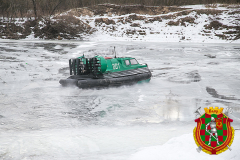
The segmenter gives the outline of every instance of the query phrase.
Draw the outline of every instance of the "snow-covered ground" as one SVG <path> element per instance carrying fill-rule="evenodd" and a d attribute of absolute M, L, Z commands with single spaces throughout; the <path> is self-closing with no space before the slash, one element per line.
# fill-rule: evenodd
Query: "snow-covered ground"
<path fill-rule="evenodd" d="M 114 40 L 121 41 L 139 41 L 162 42 L 189 42 L 212 43 L 240 43 L 240 40 L 232 40 L 235 36 L 227 34 L 231 31 L 236 31 L 235 29 L 227 26 L 240 26 L 240 11 L 239 7 L 234 8 L 230 6 L 224 7 L 219 4 L 214 8 L 208 8 L 204 5 L 197 5 L 183 6 L 180 8 L 186 8 L 186 10 L 175 12 L 170 12 L 166 14 L 153 15 L 137 14 L 133 13 L 124 15 L 111 15 L 107 14 L 102 16 L 99 15 L 90 17 L 86 16 L 76 17 L 84 22 L 89 24 L 93 28 L 97 30 L 93 35 L 85 37 L 91 41 L 110 41 Z M 205 25 L 209 25 L 213 21 L 217 21 L 221 23 L 224 27 L 208 29 L 205 28 Z M 97 20 L 101 18 L 104 19 L 113 20 L 115 24 L 96 23 L 96 19 Z M 193 18 L 193 21 L 183 22 L 185 18 Z M 170 21 L 177 22 L 181 22 L 176 25 L 169 25 Z M 130 17 L 134 15 L 138 16 L 140 18 L 133 19 Z M 228 38 L 223 39 L 216 35 L 225 36 Z M 161 20 L 150 20 L 158 17 Z M 184 13 L 182 12 L 187 11 Z"/>
<path fill-rule="evenodd" d="M 198 153 L 191 133 L 196 125 L 194 112 L 199 106 L 206 107 L 212 106 L 227 107 L 232 107 L 234 112 L 230 116 L 233 120 L 232 126 L 236 129 L 240 129 L 240 74 L 239 53 L 240 49 L 238 44 L 174 43 L 144 42 L 125 42 L 121 41 L 101 42 L 55 41 L 0 40 L 0 159 L 9 160 L 46 160 L 50 159 L 57 160 L 100 160 L 112 160 L 163 159 L 232 159 L 236 160 L 240 158 L 239 151 L 240 147 L 239 130 L 235 131 L 235 139 L 231 147 L 233 151 L 227 151 L 217 156 L 211 156 L 204 153 Z M 59 79 L 68 77 L 69 73 L 68 66 L 68 59 L 84 54 L 86 56 L 101 55 L 112 56 L 112 48 L 116 45 L 117 56 L 133 56 L 141 63 L 147 63 L 152 72 L 153 76 L 150 83 L 98 90 L 92 89 L 84 90 L 76 88 L 65 88 L 60 86 Z M 206 89 L 208 87 L 215 89 L 222 98 L 209 94 Z"/>
<path fill-rule="evenodd" d="M 56 21 L 57 17 L 62 17 L 69 19 L 73 19 L 73 28 L 68 28 L 66 32 L 70 30 L 74 30 L 74 18 L 78 19 L 82 25 L 76 25 L 75 27 L 79 28 L 83 27 L 84 32 L 80 33 L 76 32 L 76 40 L 96 41 L 127 41 L 132 42 L 132 41 L 155 42 L 183 42 L 206 43 L 240 43 L 239 35 L 240 17 L 240 5 L 231 5 L 215 4 L 210 6 L 202 5 L 190 5 L 177 7 L 171 11 L 170 7 L 162 7 L 162 13 L 157 14 L 149 13 L 144 10 L 142 14 L 130 13 L 124 13 L 120 14 L 115 12 L 111 12 L 112 8 L 108 6 L 106 14 L 94 14 L 91 8 L 81 8 L 73 9 L 68 11 L 51 17 L 51 21 Z M 44 31 L 39 31 L 41 34 L 36 37 L 32 26 L 29 28 L 32 33 L 26 37 L 26 40 L 38 40 L 40 35 L 47 39 L 46 35 L 42 35 Z M 14 23 L 18 26 L 23 26 L 27 19 L 16 18 Z M 41 20 L 38 24 L 39 29 L 44 28 L 46 20 Z M 61 30 L 58 38 L 64 38 L 64 35 L 69 35 L 69 33 L 61 33 Z M 7 23 L 6 21 L 0 27 L 6 27 Z M 11 37 L 12 36 L 7 34 L 1 38 Z M 154 6 L 145 6 L 145 10 L 149 7 L 153 7 L 152 10 L 154 10 Z M 74 38 L 74 34 L 69 37 Z M 10 31 L 5 29 L 6 32 Z M 236 38 L 237 34 L 239 38 Z M 89 25 L 89 29 L 87 29 Z"/>
<path fill-rule="evenodd" d="M 230 151 L 228 150 L 218 155 L 209 155 L 203 152 L 199 153 L 196 150 L 196 146 L 191 134 L 185 134 L 181 136 L 172 138 L 169 141 L 162 145 L 155 146 L 139 149 L 141 150 L 134 154 L 128 159 L 131 160 L 145 160 L 149 159 L 154 160 L 164 159 L 169 160 L 181 160 L 179 159 L 188 160 L 192 160 L 190 159 L 199 160 L 214 160 L 212 159 L 221 160 L 232 159 L 236 160 L 239 159 L 240 155 L 239 151 L 240 147 L 239 142 L 240 144 L 240 132 L 238 129 L 235 134 L 234 144 L 231 146 L 235 149 Z"/>

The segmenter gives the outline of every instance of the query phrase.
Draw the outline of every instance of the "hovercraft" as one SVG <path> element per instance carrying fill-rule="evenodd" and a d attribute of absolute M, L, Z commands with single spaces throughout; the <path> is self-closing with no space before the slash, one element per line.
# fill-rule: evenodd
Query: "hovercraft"
<path fill-rule="evenodd" d="M 85 58 L 83 54 L 83 56 L 73 59 L 69 59 L 70 76 L 66 79 L 62 79 L 58 82 L 63 86 L 67 86 L 72 85 L 78 86 L 80 88 L 93 88 L 108 87 L 124 85 L 130 85 L 135 83 L 148 82 L 150 81 L 152 75 L 149 69 L 147 64 L 139 64 L 135 58 L 127 57 L 113 57 L 115 58 L 107 57 L 97 56 L 90 58 Z"/>

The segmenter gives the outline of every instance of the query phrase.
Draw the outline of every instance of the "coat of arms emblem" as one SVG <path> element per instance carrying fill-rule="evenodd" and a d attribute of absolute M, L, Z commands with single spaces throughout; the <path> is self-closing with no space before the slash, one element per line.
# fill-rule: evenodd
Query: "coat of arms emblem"
<path fill-rule="evenodd" d="M 234 121 L 233 120 L 227 117 L 230 111 L 229 107 L 225 113 L 222 113 L 223 109 L 223 108 L 218 109 L 220 108 L 216 107 L 215 108 L 211 107 L 210 106 L 208 110 L 208 108 L 204 108 L 205 112 L 206 113 L 202 114 L 201 115 L 200 108 L 195 112 L 201 116 L 199 118 L 195 119 L 195 122 L 197 122 L 197 127 L 195 127 L 193 131 L 193 135 L 195 142 L 198 146 L 197 151 L 200 152 L 201 150 L 209 154 L 219 154 L 227 150 L 227 149 L 231 150 L 231 148 L 230 147 L 233 141 L 234 137 L 234 130 L 230 123 Z"/>

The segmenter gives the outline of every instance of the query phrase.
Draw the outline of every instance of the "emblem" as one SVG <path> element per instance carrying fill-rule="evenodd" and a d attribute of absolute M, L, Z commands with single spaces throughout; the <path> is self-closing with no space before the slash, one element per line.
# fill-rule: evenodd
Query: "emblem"
<path fill-rule="evenodd" d="M 233 141 L 234 137 L 234 131 L 233 127 L 231 127 L 230 123 L 234 121 L 228 117 L 228 114 L 233 112 L 232 111 L 231 109 L 227 108 L 225 113 L 222 113 L 223 109 L 223 108 L 214 107 L 205 108 L 204 107 L 205 113 L 201 114 L 200 110 L 200 106 L 195 112 L 197 117 L 197 115 L 201 116 L 194 121 L 197 122 L 197 127 L 195 127 L 193 131 L 193 135 L 196 145 L 198 146 L 197 151 L 200 152 L 201 150 L 211 155 L 218 154 L 222 153 L 228 149 L 231 151 L 230 147 Z"/>

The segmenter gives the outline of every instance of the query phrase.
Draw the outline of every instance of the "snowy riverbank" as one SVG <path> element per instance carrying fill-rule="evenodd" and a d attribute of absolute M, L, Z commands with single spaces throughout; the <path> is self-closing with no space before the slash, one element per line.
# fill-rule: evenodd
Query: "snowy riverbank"
<path fill-rule="evenodd" d="M 239 18 L 240 9 L 240 5 L 226 5 L 222 4 L 208 5 L 192 5 L 176 7 L 176 6 L 169 7 L 165 6 L 121 6 L 110 4 L 106 4 L 90 7 L 72 9 L 66 12 L 53 16 L 48 19 L 40 19 L 37 21 L 27 21 L 27 19 L 15 19 L 12 25 L 7 21 L 0 23 L 0 26 L 2 31 L 1 38 L 14 39 L 21 39 L 23 38 L 28 40 L 39 39 L 71 39 L 95 41 L 137 41 L 160 42 L 185 42 L 208 43 L 240 43 L 240 16 Z"/>
<path fill-rule="evenodd" d="M 79 17 L 84 21 L 89 21 L 91 26 L 96 28 L 97 30 L 91 37 L 90 35 L 90 40 L 95 41 L 111 40 L 136 41 L 169 42 L 180 42 L 215 43 L 240 43 L 239 37 L 234 40 L 237 34 L 232 34 L 237 30 L 232 26 L 240 26 L 240 18 L 239 16 L 240 8 L 222 7 L 224 6 L 218 4 L 216 8 L 207 8 L 203 5 L 194 5 L 188 6 L 179 7 L 183 10 L 173 12 L 169 12 L 165 14 L 153 15 L 131 14 L 120 16 L 113 15 L 110 17 L 106 15 L 104 16 L 96 16 L 91 18 Z M 105 24 L 111 20 L 113 20 L 112 24 Z M 102 22 L 96 24 L 96 20 L 100 20 Z M 238 34 L 240 33 L 238 30 Z"/>

